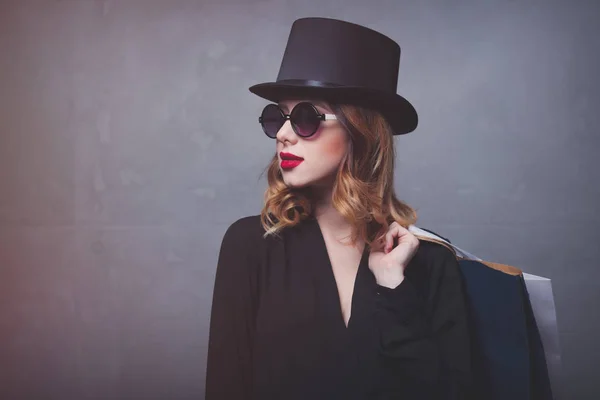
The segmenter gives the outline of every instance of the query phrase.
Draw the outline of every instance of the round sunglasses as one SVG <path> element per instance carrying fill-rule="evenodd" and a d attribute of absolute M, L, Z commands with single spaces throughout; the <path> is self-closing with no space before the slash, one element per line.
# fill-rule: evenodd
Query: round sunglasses
<path fill-rule="evenodd" d="M 292 128 L 296 134 L 304 138 L 310 137 L 316 133 L 320 125 L 321 121 L 338 119 L 335 114 L 321 114 L 314 105 L 308 102 L 299 102 L 292 110 L 289 114 L 285 114 L 279 106 L 275 104 L 268 104 L 262 111 L 259 121 L 265 134 L 269 137 L 274 139 L 281 128 L 289 118 Z"/>

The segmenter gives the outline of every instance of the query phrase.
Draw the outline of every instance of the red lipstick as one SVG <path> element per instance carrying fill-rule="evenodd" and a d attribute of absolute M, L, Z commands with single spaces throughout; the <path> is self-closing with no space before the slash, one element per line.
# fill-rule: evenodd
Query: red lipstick
<path fill-rule="evenodd" d="M 303 160 L 304 159 L 291 153 L 280 152 L 281 162 L 281 168 L 286 169 L 290 169 L 294 168 L 300 164 Z"/>

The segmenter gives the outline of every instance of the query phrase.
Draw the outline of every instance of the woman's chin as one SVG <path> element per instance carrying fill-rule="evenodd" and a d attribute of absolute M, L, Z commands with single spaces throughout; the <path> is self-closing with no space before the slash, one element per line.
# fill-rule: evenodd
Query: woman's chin
<path fill-rule="evenodd" d="M 290 188 L 295 189 L 299 189 L 304 188 L 308 186 L 308 183 L 306 182 L 301 182 L 295 179 L 284 179 L 284 183 Z"/>
<path fill-rule="evenodd" d="M 334 177 L 317 177 L 307 178 L 306 176 L 302 177 L 298 175 L 289 174 L 283 173 L 282 177 L 284 182 L 289 188 L 296 189 L 301 189 L 311 187 L 317 188 L 321 187 L 325 187 L 325 188 L 333 186 Z"/>
<path fill-rule="evenodd" d="M 289 174 L 285 172 L 283 174 L 283 180 L 284 182 L 288 187 L 298 189 L 303 188 L 309 185 L 311 181 L 304 178 L 300 178 L 299 176 L 290 176 L 293 174 Z"/>

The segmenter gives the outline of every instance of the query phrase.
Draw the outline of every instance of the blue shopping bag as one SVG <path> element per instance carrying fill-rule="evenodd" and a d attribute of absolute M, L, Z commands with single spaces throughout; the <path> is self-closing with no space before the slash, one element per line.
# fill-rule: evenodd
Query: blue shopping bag
<path fill-rule="evenodd" d="M 550 280 L 524 273 L 516 267 L 484 261 L 473 255 L 457 247 L 448 240 L 429 230 L 422 229 L 413 225 L 409 227 L 410 231 L 421 240 L 433 241 L 448 247 L 456 256 L 464 278 L 470 316 L 472 347 L 473 379 L 477 398 L 489 400 L 538 400 L 557 399 L 556 394 L 558 388 L 560 352 L 558 348 L 558 333 Z M 525 279 L 531 279 L 536 282 L 534 295 L 541 298 L 532 299 L 527 289 L 528 285 Z M 544 334 L 540 333 L 539 325 L 544 327 Z M 538 282 L 543 282 L 547 286 L 540 286 Z M 545 320 L 540 324 L 539 318 Z"/>

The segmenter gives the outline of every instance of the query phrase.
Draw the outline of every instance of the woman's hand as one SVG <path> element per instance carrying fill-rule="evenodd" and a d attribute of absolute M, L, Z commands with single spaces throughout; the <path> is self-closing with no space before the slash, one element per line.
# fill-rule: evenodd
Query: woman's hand
<path fill-rule="evenodd" d="M 374 244 L 369 256 L 369 268 L 373 273 L 378 284 L 390 288 L 396 288 L 404 279 L 404 273 L 405 269 L 416 252 L 419 245 L 419 240 L 405 228 L 396 222 L 392 222 L 384 238 L 381 242 Z M 394 242 L 397 237 L 398 245 L 394 248 Z"/>

